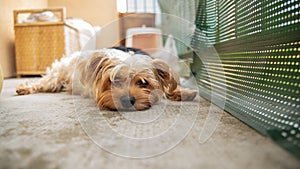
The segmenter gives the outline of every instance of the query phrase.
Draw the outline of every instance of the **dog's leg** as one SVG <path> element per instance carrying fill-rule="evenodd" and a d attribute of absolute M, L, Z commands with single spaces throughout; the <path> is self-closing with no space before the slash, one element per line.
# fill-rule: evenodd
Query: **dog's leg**
<path fill-rule="evenodd" d="M 56 92 L 60 92 L 64 90 L 70 91 L 72 87 L 72 75 L 74 70 L 74 66 L 72 65 L 76 64 L 75 59 L 62 58 L 60 61 L 55 61 L 52 65 L 51 69 L 48 69 L 46 75 L 45 75 L 40 79 L 35 80 L 21 84 L 17 86 L 16 91 L 18 95 L 24 95 L 42 92 L 49 92 L 53 93 Z"/>
<path fill-rule="evenodd" d="M 62 79 L 61 78 L 60 76 L 56 77 L 55 78 L 52 74 L 48 74 L 39 79 L 31 81 L 28 81 L 23 84 L 21 84 L 17 87 L 16 91 L 18 95 L 23 95 L 36 93 L 43 92 L 50 92 L 55 93 L 53 92 L 58 92 L 62 91 L 64 85 L 68 83 L 68 82 Z"/>

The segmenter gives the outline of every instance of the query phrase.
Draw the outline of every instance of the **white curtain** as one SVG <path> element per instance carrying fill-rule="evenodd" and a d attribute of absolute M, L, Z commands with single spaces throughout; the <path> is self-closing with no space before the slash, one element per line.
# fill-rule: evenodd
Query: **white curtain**
<path fill-rule="evenodd" d="M 179 55 L 181 55 L 188 52 L 189 51 L 188 47 L 190 44 L 192 36 L 194 32 L 195 26 L 194 24 L 195 22 L 197 6 L 197 0 L 158 0 L 161 9 L 162 15 L 162 23 L 161 28 L 166 38 L 168 34 L 172 34 L 176 41 L 176 44 Z"/>

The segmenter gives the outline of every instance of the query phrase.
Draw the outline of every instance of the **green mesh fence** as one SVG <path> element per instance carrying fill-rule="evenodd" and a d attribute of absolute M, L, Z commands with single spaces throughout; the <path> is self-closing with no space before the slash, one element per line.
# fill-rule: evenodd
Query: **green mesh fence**
<path fill-rule="evenodd" d="M 226 86 L 227 92 L 226 96 L 220 94 L 220 99 L 226 99 L 226 103 L 225 110 L 265 135 L 269 136 L 277 143 L 295 155 L 300 157 L 300 12 L 300 0 L 199 0 L 196 22 L 197 29 L 192 41 L 192 47 L 199 53 L 194 56 L 194 64 L 192 69 L 198 81 L 201 95 L 209 99 L 212 86 Z M 218 52 L 220 60 L 216 60 L 216 57 L 212 57 L 201 53 L 210 53 L 201 50 L 213 50 L 214 47 Z M 225 74 L 225 78 L 221 77 Z"/>

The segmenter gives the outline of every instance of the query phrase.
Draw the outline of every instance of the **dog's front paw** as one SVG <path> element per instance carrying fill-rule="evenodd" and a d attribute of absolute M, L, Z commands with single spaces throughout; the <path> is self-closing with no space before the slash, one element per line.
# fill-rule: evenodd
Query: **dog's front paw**
<path fill-rule="evenodd" d="M 190 101 L 194 100 L 198 93 L 196 90 L 185 89 L 181 88 L 177 88 L 177 89 L 169 93 L 167 93 L 167 98 L 174 101 Z"/>
<path fill-rule="evenodd" d="M 181 89 L 181 100 L 184 101 L 190 101 L 194 100 L 197 95 L 198 95 L 198 91 L 194 90 L 185 89 Z"/>

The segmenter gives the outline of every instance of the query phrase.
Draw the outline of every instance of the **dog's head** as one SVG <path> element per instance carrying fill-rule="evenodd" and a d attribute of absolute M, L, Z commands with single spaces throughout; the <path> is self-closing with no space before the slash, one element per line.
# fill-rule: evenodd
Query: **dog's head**
<path fill-rule="evenodd" d="M 87 66 L 90 70 L 93 81 L 93 89 L 95 98 L 99 107 L 102 108 L 107 108 L 113 110 L 142 110 L 149 109 L 154 104 L 160 101 L 164 95 L 173 100 L 182 100 L 181 92 L 178 89 L 178 75 L 173 71 L 170 68 L 164 61 L 156 59 L 152 60 L 149 56 L 143 55 L 134 55 L 125 60 L 112 59 L 104 56 L 100 56 L 94 55 Z"/>

